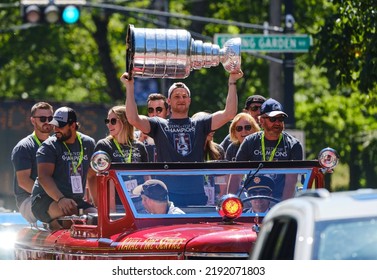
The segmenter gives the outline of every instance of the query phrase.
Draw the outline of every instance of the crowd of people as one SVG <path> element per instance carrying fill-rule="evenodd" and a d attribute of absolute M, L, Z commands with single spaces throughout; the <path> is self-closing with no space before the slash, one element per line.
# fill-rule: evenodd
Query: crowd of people
<path fill-rule="evenodd" d="M 108 136 L 96 142 L 93 138 L 80 132 L 77 114 L 71 107 L 61 107 L 54 111 L 52 106 L 45 102 L 38 102 L 32 107 L 30 120 L 34 129 L 32 133 L 19 141 L 12 151 L 11 159 L 15 172 L 14 191 L 19 211 L 28 222 L 34 223 L 38 220 L 49 225 L 52 230 L 61 228 L 58 217 L 96 212 L 98 201 L 94 171 L 90 167 L 90 158 L 95 151 L 104 150 L 111 158 L 112 162 L 199 162 L 223 160 L 232 161 L 265 161 L 303 159 L 302 145 L 297 139 L 284 131 L 284 121 L 287 115 L 278 101 L 258 95 L 248 97 L 242 112 L 238 113 L 237 81 L 243 77 L 243 71 L 229 74 L 227 96 L 224 108 L 213 113 L 199 112 L 190 117 L 191 91 L 183 82 L 176 82 L 169 89 L 166 96 L 160 93 L 151 93 L 146 101 L 148 116 L 139 115 L 134 94 L 134 79 L 126 72 L 119 78 L 126 89 L 126 104 L 115 106 L 109 110 L 104 122 L 108 129 Z M 126 183 L 133 187 L 133 195 L 138 194 L 146 211 L 153 214 L 162 214 L 167 213 L 182 214 L 181 206 L 213 204 L 216 197 L 210 198 L 205 186 L 211 184 L 211 178 L 196 177 L 181 181 L 178 185 L 171 182 L 169 176 L 161 176 L 152 179 L 148 176 L 130 178 Z M 293 195 L 294 179 L 280 174 L 269 185 L 264 186 L 259 182 L 270 182 L 271 179 L 260 178 L 246 188 L 249 195 L 261 190 L 277 198 L 284 199 Z M 217 186 L 216 194 L 221 195 L 228 192 L 238 194 L 242 180 L 241 176 L 230 176 L 225 184 Z M 219 145 L 213 140 L 215 131 L 230 122 L 229 133 Z M 112 208 L 115 212 L 122 203 L 115 192 Z"/>

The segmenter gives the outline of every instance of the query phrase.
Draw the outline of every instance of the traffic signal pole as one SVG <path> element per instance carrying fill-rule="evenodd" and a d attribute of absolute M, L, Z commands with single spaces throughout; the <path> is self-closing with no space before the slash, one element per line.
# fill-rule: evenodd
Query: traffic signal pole
<path fill-rule="evenodd" d="M 24 23 L 39 24 L 43 23 L 52 24 L 59 23 L 70 24 L 74 24 L 79 20 L 80 16 L 80 7 L 86 4 L 86 0 L 21 0 L 20 4 L 21 8 L 21 13 Z"/>
<path fill-rule="evenodd" d="M 286 127 L 291 129 L 295 128 L 294 100 L 294 53 L 284 53 L 283 69 L 284 69 L 284 100 L 283 104 L 285 112 L 289 115 L 285 123 Z M 295 21 L 293 15 L 293 0 L 284 0 L 285 8 L 285 33 L 289 34 L 290 33 L 294 33 L 294 25 Z"/>

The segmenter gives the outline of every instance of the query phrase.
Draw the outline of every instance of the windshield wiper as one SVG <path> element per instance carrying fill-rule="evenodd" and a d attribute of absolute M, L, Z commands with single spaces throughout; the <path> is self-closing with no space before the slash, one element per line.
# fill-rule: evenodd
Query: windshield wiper
<path fill-rule="evenodd" d="M 242 187 L 239 192 L 238 194 L 239 198 L 245 188 L 245 186 L 247 186 L 250 182 L 257 174 L 263 166 L 262 162 L 261 164 L 260 162 L 255 172 L 251 175 L 252 170 L 251 169 L 247 176 Z"/>

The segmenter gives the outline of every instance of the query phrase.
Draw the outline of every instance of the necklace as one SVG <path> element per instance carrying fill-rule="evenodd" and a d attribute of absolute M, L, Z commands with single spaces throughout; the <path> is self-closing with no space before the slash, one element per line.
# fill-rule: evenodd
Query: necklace
<path fill-rule="evenodd" d="M 276 145 L 272 151 L 271 153 L 268 161 L 272 161 L 276 152 L 277 148 L 280 143 L 282 139 L 282 134 L 280 134 L 278 141 Z M 261 142 L 262 146 L 262 151 L 263 161 L 266 161 L 265 144 L 265 136 L 263 131 Z"/>
<path fill-rule="evenodd" d="M 80 165 L 81 165 L 83 158 L 83 147 L 81 138 L 80 134 L 76 132 L 76 135 L 78 140 L 80 144 L 80 155 L 79 160 L 77 164 L 78 165 L 75 165 L 73 156 L 72 155 L 70 150 L 65 142 L 63 142 L 64 145 L 68 151 L 70 159 L 71 159 L 72 165 L 75 174 L 76 173 L 77 175 L 77 170 Z"/>
<path fill-rule="evenodd" d="M 121 149 L 120 145 L 116 139 L 114 137 L 113 140 L 119 152 L 120 152 L 124 159 L 126 163 L 131 163 L 132 155 L 132 145 L 130 142 L 129 145 L 130 149 L 129 154 L 127 160 L 124 154 L 122 149 Z"/>

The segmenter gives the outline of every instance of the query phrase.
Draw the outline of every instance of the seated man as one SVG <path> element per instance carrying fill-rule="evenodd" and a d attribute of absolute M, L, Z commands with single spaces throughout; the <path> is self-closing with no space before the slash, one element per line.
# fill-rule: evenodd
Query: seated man
<path fill-rule="evenodd" d="M 149 213 L 154 214 L 186 214 L 179 208 L 174 206 L 173 202 L 169 202 L 168 191 L 166 185 L 162 181 L 154 179 L 150 179 L 141 185 L 137 186 L 132 192 L 137 195 L 140 195 L 142 199 L 142 203 L 145 208 Z"/>
<path fill-rule="evenodd" d="M 248 186 L 244 186 L 247 191 L 247 192 L 250 197 L 259 195 L 262 196 L 272 196 L 272 190 L 274 189 L 275 185 L 274 180 L 267 176 L 255 176 L 251 181 Z M 262 198 L 263 199 L 254 199 L 250 201 L 251 205 L 251 208 L 249 212 L 256 213 L 263 213 L 267 212 L 270 208 L 270 200 Z"/>

